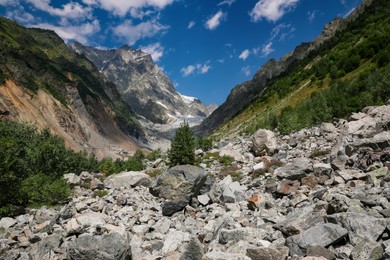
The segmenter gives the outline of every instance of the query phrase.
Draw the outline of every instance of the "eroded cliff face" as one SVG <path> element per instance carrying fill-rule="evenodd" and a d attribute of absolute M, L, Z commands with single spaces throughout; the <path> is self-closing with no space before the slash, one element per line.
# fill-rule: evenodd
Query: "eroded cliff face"
<path fill-rule="evenodd" d="M 91 99 L 92 105 L 97 109 L 95 114 L 99 114 L 99 117 L 92 118 L 82 100 L 76 88 L 68 87 L 67 91 L 69 103 L 65 106 L 51 95 L 44 90 L 38 90 L 37 93 L 33 93 L 29 90 L 16 84 L 11 80 L 7 80 L 6 83 L 0 86 L 0 111 L 8 113 L 3 114 L 3 119 L 15 120 L 35 125 L 40 129 L 48 128 L 55 134 L 63 138 L 67 146 L 76 151 L 84 150 L 95 153 L 100 158 L 107 156 L 116 157 L 122 153 L 134 151 L 138 148 L 137 143 L 124 134 L 118 126 L 114 119 L 114 112 L 101 105 L 99 101 Z"/>

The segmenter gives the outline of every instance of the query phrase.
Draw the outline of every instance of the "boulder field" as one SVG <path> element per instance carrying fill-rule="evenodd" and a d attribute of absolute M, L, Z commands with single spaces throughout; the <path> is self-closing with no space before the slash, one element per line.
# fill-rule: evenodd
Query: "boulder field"
<path fill-rule="evenodd" d="M 259 130 L 253 136 L 237 137 L 219 141 L 211 151 L 195 151 L 200 160 L 199 166 L 183 165 L 168 169 L 161 159 L 148 163 L 148 168 L 142 172 L 125 172 L 102 179 L 99 173 L 66 174 L 65 178 L 75 191 L 73 197 L 62 207 L 29 209 L 27 213 L 13 218 L 9 217 L 0 219 L 0 259 L 149 259 L 248 259 L 257 260 L 302 259 L 390 259 L 390 106 L 366 107 L 362 112 L 354 114 L 348 120 L 337 120 L 287 135 L 280 135 L 277 131 Z M 220 158 L 232 158 L 227 162 Z"/>

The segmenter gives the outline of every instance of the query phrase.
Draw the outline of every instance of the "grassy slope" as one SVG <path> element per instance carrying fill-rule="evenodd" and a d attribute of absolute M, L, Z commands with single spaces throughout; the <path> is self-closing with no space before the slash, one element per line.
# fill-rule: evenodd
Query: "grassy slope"
<path fill-rule="evenodd" d="M 338 33 L 334 39 L 323 47 L 320 52 L 312 54 L 310 58 L 304 60 L 286 74 L 272 81 L 265 92 L 229 122 L 218 129 L 213 135 L 218 136 L 225 136 L 234 133 L 252 133 L 259 128 L 271 128 L 278 125 L 269 124 L 272 120 L 280 122 L 280 115 L 286 108 L 294 108 L 306 100 L 310 100 L 314 93 L 327 91 L 331 85 L 338 81 L 348 81 L 359 80 L 359 76 L 368 71 L 375 71 L 379 67 L 385 66 L 390 47 L 390 2 L 379 0 L 366 10 L 364 14 L 344 31 Z M 384 64 L 378 65 L 378 60 L 385 55 Z M 364 105 L 372 105 L 369 101 Z M 376 99 L 376 104 L 382 103 Z"/>

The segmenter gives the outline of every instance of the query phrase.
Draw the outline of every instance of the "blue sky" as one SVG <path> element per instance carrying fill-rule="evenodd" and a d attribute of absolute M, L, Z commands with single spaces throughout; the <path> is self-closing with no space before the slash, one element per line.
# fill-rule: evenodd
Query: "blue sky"
<path fill-rule="evenodd" d="M 337 16 L 345 18 L 362 0 L 71 0 L 0 0 L 0 15 L 13 19 L 28 27 L 37 27 L 54 30 L 67 42 L 76 40 L 84 44 L 100 48 L 116 48 L 127 44 L 136 49 L 140 48 L 151 54 L 154 60 L 170 78 L 179 92 L 186 95 L 197 97 L 205 103 L 223 103 L 231 90 L 235 85 L 251 79 L 257 70 L 270 58 L 278 59 L 295 48 L 299 43 L 310 41 L 319 35 L 323 27 Z"/>

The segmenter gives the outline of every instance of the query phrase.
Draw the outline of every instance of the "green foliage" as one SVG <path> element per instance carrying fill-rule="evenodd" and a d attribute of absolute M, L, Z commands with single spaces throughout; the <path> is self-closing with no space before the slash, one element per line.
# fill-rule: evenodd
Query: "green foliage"
<path fill-rule="evenodd" d="M 131 157 L 130 157 L 126 160 L 122 160 L 118 159 L 114 161 L 112 158 L 105 158 L 100 161 L 99 166 L 99 171 L 108 175 L 110 175 L 118 173 L 125 171 L 141 171 L 145 169 L 145 164 L 144 166 L 143 160 L 145 157 L 141 150 L 137 150 L 135 154 Z"/>
<path fill-rule="evenodd" d="M 22 181 L 20 191 L 23 196 L 23 202 L 33 206 L 54 205 L 65 201 L 71 194 L 70 189 L 66 182 L 63 178 L 57 178 L 43 174 L 44 173 L 37 173 L 39 174 L 32 175 L 28 177 Z"/>
<path fill-rule="evenodd" d="M 162 152 L 161 148 L 159 148 L 155 150 L 150 153 L 146 156 L 146 160 L 147 159 L 151 161 L 154 161 L 162 157 Z"/>
<path fill-rule="evenodd" d="M 195 164 L 195 144 L 194 135 L 188 124 L 189 123 L 184 123 L 178 128 L 174 137 L 171 143 L 171 147 L 168 153 L 168 155 L 170 162 L 170 166 L 182 165 L 187 164 Z"/>
<path fill-rule="evenodd" d="M 199 135 L 196 140 L 196 148 L 198 149 L 202 149 L 204 151 L 208 151 L 212 149 L 213 143 L 211 139 L 206 137 L 206 138 L 201 135 Z"/>
<path fill-rule="evenodd" d="M 54 204 L 62 201 L 69 195 L 69 190 L 62 178 L 63 174 L 69 172 L 79 173 L 84 170 L 89 171 L 94 171 L 97 166 L 97 160 L 93 157 L 89 157 L 84 153 L 76 153 L 66 149 L 63 141 L 56 136 L 51 135 L 47 129 L 40 132 L 32 126 L 8 121 L 0 121 L 0 216 L 18 214 L 26 205 L 43 203 Z"/>
<path fill-rule="evenodd" d="M 231 165 L 231 164 L 234 160 L 234 158 L 228 155 L 224 155 L 218 158 L 219 163 L 224 164 L 222 165 L 227 166 Z"/>

